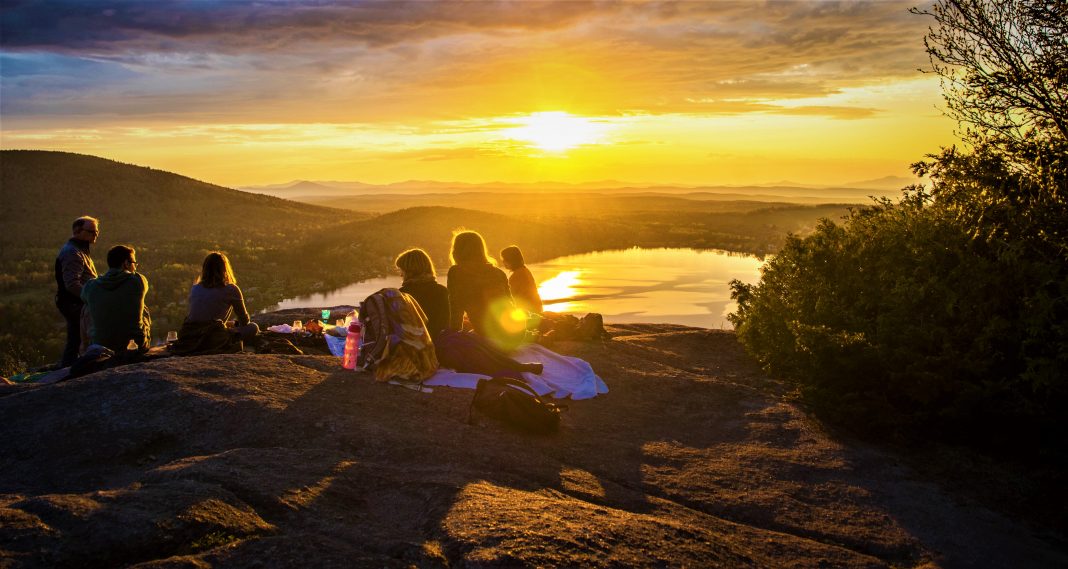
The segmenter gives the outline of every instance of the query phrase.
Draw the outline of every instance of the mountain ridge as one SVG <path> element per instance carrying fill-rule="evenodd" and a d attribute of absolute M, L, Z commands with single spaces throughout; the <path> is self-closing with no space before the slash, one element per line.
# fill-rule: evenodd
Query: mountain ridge
<path fill-rule="evenodd" d="M 139 240 L 150 228 L 172 224 L 181 226 L 180 236 L 187 238 L 210 238 L 221 230 L 227 233 L 239 232 L 264 233 L 262 226 L 269 223 L 288 223 L 322 225 L 324 216 L 352 214 L 331 208 L 307 204 L 272 196 L 252 194 L 212 184 L 174 173 L 85 154 L 49 151 L 3 150 L 0 154 L 0 192 L 5 206 L 0 214 L 4 222 L 11 230 L 0 235 L 0 242 L 38 244 L 46 234 L 51 242 L 69 236 L 69 221 L 58 227 L 49 226 L 55 218 L 72 220 L 81 215 L 92 215 L 101 219 L 102 235 L 129 240 Z M 47 195 L 51 201 L 46 209 L 41 209 L 39 199 Z"/>

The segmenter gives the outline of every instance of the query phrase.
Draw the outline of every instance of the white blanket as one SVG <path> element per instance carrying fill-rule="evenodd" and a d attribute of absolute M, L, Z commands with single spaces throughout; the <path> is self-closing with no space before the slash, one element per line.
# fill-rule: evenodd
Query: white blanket
<path fill-rule="evenodd" d="M 578 358 L 560 355 L 538 344 L 528 344 L 519 348 L 512 357 L 518 361 L 543 364 L 544 369 L 542 374 L 523 373 L 522 376 L 539 395 L 551 394 L 555 398 L 560 399 L 569 397 L 574 400 L 588 399 L 609 391 L 604 381 L 596 375 L 588 363 Z M 477 386 L 478 380 L 488 376 L 480 374 L 462 373 L 443 368 L 437 371 L 432 377 L 422 383 L 427 386 L 444 386 L 473 389 Z"/>

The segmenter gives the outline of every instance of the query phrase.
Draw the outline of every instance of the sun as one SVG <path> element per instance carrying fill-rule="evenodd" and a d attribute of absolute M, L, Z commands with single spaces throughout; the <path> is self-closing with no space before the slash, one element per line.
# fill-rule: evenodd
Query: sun
<path fill-rule="evenodd" d="M 550 152 L 563 152 L 581 145 L 592 144 L 600 141 L 603 133 L 603 126 L 588 119 L 560 111 L 534 113 L 518 120 L 523 126 L 506 131 L 511 138 L 527 142 L 539 149 Z"/>

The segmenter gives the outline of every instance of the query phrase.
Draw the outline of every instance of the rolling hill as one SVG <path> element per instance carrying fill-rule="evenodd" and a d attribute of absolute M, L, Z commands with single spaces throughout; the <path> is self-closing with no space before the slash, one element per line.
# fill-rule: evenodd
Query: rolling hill
<path fill-rule="evenodd" d="M 70 233 L 69 221 L 81 215 L 92 215 L 101 219 L 102 239 L 104 243 L 164 239 L 203 239 L 223 242 L 238 236 L 263 239 L 299 233 L 309 228 L 319 228 L 342 219 L 352 219 L 353 213 L 289 201 L 272 196 L 252 194 L 210 184 L 172 173 L 87 155 L 45 151 L 5 150 L 0 153 L 0 221 L 7 230 L 0 234 L 0 258 L 9 244 L 34 246 L 44 243 L 57 247 Z"/>

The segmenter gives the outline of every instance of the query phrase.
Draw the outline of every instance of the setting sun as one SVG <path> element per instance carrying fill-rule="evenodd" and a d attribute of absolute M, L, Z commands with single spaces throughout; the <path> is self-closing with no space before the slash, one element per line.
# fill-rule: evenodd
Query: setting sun
<path fill-rule="evenodd" d="M 600 142 L 605 127 L 588 119 L 572 115 L 566 112 L 554 111 L 533 113 L 519 121 L 523 126 L 508 130 L 506 134 L 511 138 L 529 143 L 539 149 L 551 152 L 562 152 L 582 145 Z"/>

